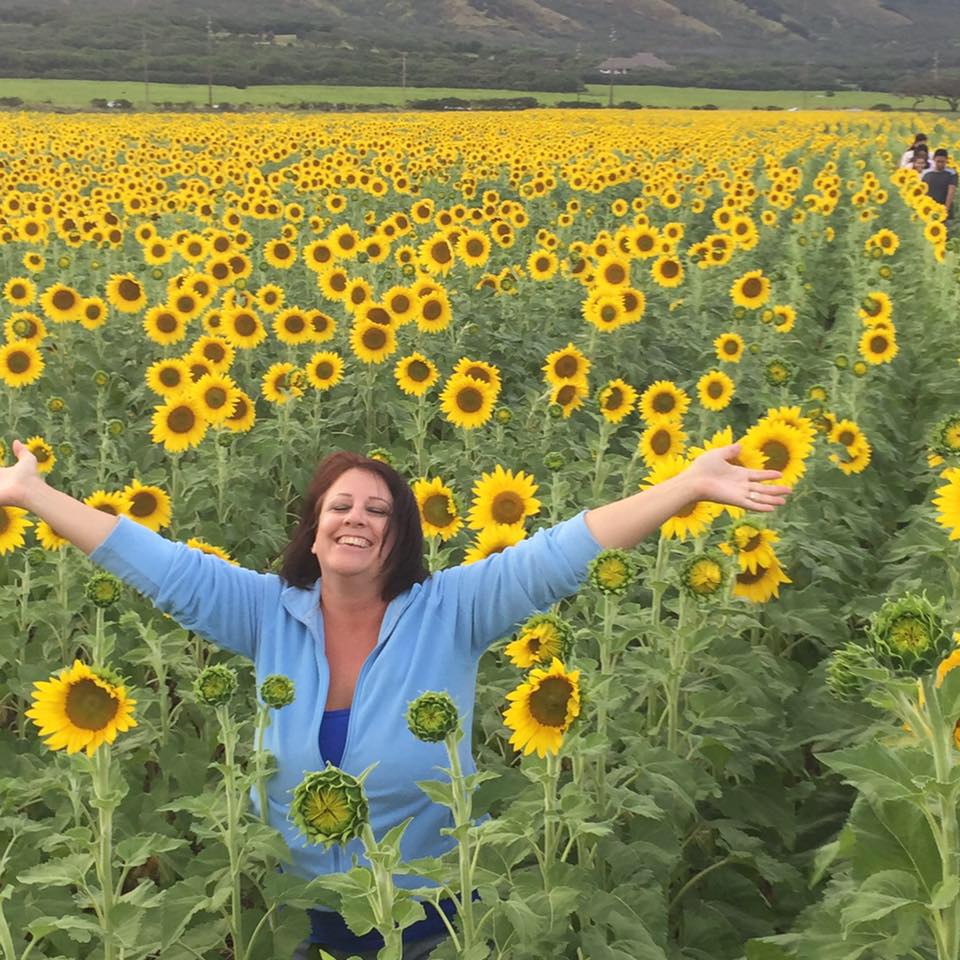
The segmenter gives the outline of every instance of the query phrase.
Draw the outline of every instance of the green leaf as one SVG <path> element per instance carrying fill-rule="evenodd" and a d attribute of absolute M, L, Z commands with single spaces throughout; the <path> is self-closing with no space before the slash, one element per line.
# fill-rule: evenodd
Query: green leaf
<path fill-rule="evenodd" d="M 930 904 L 930 908 L 934 910 L 945 910 L 951 907 L 955 903 L 960 892 L 960 878 L 952 875 L 950 878 L 940 883 L 934 888 Z"/>
<path fill-rule="evenodd" d="M 52 886 L 77 885 L 82 882 L 94 864 L 94 857 L 88 854 L 76 853 L 60 859 L 36 866 L 22 872 L 18 877 L 19 883 L 32 884 L 40 884 Z"/>
<path fill-rule="evenodd" d="M 169 837 L 154 833 L 149 834 L 142 834 L 127 838 L 116 844 L 115 851 L 115 861 L 132 868 L 144 864 L 151 856 L 174 851 L 186 845 L 186 841 L 182 839 Z"/>
<path fill-rule="evenodd" d="M 746 945 L 746 960 L 791 960 L 793 955 L 789 953 L 779 945 L 759 940 L 751 940 Z"/>
<path fill-rule="evenodd" d="M 453 807 L 453 790 L 452 786 L 449 782 L 431 781 L 417 781 L 417 785 L 427 796 L 433 802 L 451 808 Z"/>
<path fill-rule="evenodd" d="M 920 750 L 892 749 L 875 742 L 818 756 L 822 761 L 856 787 L 869 799 L 882 801 L 919 798 L 922 793 L 915 781 L 917 777 L 933 775 L 932 760 Z"/>
<path fill-rule="evenodd" d="M 97 922 L 84 917 L 72 916 L 53 917 L 47 916 L 38 918 L 27 925 L 27 930 L 34 939 L 40 939 L 57 930 L 65 932 L 72 940 L 78 943 L 88 943 L 92 938 L 100 936 L 100 927 Z"/>
<path fill-rule="evenodd" d="M 841 911 L 841 920 L 844 937 L 859 926 L 880 920 L 895 912 L 906 908 L 920 910 L 924 905 L 917 899 L 918 885 L 917 878 L 912 874 L 898 870 L 886 870 L 869 877 L 861 886 L 850 905 Z"/>

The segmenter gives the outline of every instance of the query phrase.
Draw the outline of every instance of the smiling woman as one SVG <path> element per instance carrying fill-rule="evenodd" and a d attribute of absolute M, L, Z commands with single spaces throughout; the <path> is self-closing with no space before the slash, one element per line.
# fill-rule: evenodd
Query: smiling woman
<path fill-rule="evenodd" d="M 501 522 L 480 532 L 476 548 L 464 564 L 429 574 L 424 564 L 423 530 L 418 500 L 409 484 L 388 464 L 349 452 L 332 453 L 319 464 L 302 500 L 300 520 L 285 551 L 279 574 L 260 574 L 166 538 L 131 519 L 80 502 L 48 486 L 29 447 L 15 441 L 16 465 L 0 469 L 0 537 L 5 510 L 11 537 L 17 537 L 26 509 L 91 556 L 92 560 L 136 588 L 181 625 L 252 661 L 259 681 L 278 674 L 292 679 L 298 696 L 274 716 L 261 743 L 276 759 L 276 770 L 257 799 L 263 818 L 281 833 L 292 854 L 291 870 L 308 877 L 338 873 L 364 850 L 360 840 L 346 840 L 343 849 L 318 846 L 296 827 L 304 818 L 291 817 L 291 801 L 306 772 L 339 769 L 344 778 L 362 776 L 372 834 L 380 837 L 406 820 L 403 858 L 440 857 L 453 846 L 447 808 L 433 801 L 417 784 L 432 778 L 445 746 L 419 740 L 398 720 L 425 690 L 445 690 L 469 730 L 476 693 L 477 664 L 482 652 L 521 623 L 579 590 L 600 549 L 631 547 L 673 518 L 693 526 L 698 511 L 726 504 L 767 513 L 784 502 L 788 489 L 768 484 L 779 472 L 736 465 L 738 444 L 710 449 L 682 471 L 679 460 L 651 488 L 525 536 L 524 527 Z M 518 748 L 550 753 L 580 707 L 576 674 L 554 661 L 525 687 L 512 707 Z M 316 944 L 340 954 L 373 958 L 384 941 L 354 936 L 337 913 L 311 909 L 312 935 L 295 956 L 316 956 Z M 489 489 L 478 494 L 479 509 L 502 521 L 535 509 L 535 485 L 525 474 L 487 478 Z M 433 914 L 405 929 L 404 958 L 424 956 L 447 934 L 441 918 Z M 180 397 L 168 404 L 167 420 L 156 427 L 186 442 L 188 431 Z M 456 746 L 459 767 L 467 777 L 476 771 L 469 736 Z M 452 522 L 456 508 L 445 500 L 430 522 Z M 127 495 L 143 499 L 151 491 L 145 486 Z"/>

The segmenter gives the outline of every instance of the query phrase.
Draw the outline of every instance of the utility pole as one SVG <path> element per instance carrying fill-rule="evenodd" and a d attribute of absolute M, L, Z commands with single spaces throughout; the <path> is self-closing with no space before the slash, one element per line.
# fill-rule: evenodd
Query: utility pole
<path fill-rule="evenodd" d="M 210 14 L 208 12 L 207 17 L 206 33 L 207 35 L 207 75 L 208 97 L 208 108 L 212 110 L 213 106 L 212 79 L 213 46 L 212 25 Z"/>
<path fill-rule="evenodd" d="M 582 83 L 580 62 L 582 49 L 580 42 L 578 40 L 575 50 L 575 72 L 577 83 L 577 90 L 576 92 L 577 102 L 580 103 L 580 86 Z"/>
<path fill-rule="evenodd" d="M 939 81 L 940 77 L 939 73 L 940 61 L 940 57 L 939 52 L 935 52 L 933 58 L 933 78 L 934 82 Z"/>
<path fill-rule="evenodd" d="M 407 60 L 407 52 L 405 51 L 401 53 L 401 86 L 403 91 L 405 91 L 407 86 L 407 74 L 406 70 Z"/>
<path fill-rule="evenodd" d="M 609 73 L 608 108 L 612 108 L 614 104 L 614 97 L 613 93 L 614 81 L 614 69 L 611 62 L 609 69 Z M 616 38 L 616 32 L 615 28 L 611 28 L 609 38 L 609 58 L 612 62 L 613 57 L 614 45 Z"/>
<path fill-rule="evenodd" d="M 145 105 L 148 109 L 150 105 L 149 76 L 149 63 L 147 39 L 145 24 L 142 24 L 142 45 L 144 80 L 144 93 Z"/>

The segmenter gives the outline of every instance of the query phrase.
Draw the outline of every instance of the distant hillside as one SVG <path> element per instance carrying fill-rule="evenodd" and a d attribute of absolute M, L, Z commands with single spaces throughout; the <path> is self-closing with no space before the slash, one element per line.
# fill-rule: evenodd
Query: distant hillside
<path fill-rule="evenodd" d="M 143 75 L 145 64 L 153 79 L 202 82 L 211 69 L 219 82 L 236 84 L 313 82 L 505 87 L 575 91 L 583 79 L 598 80 L 598 65 L 610 57 L 624 59 L 648 51 L 678 70 L 639 66 L 623 81 L 720 85 L 825 87 L 857 83 L 877 89 L 908 72 L 960 67 L 960 42 L 956 41 L 957 0 L 274 0 L 268 6 L 257 0 L 0 0 L 0 76 L 130 79 Z"/>

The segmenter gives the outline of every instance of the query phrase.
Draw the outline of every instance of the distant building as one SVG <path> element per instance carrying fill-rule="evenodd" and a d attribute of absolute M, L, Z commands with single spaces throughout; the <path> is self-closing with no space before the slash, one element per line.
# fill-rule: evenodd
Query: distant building
<path fill-rule="evenodd" d="M 676 70 L 674 66 L 651 53 L 645 52 L 639 52 L 628 58 L 609 58 L 598 65 L 597 69 L 599 73 L 607 75 L 626 75 L 641 69 Z"/>

